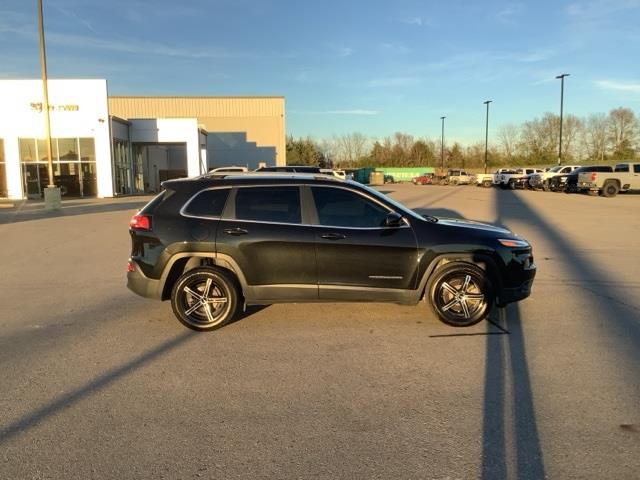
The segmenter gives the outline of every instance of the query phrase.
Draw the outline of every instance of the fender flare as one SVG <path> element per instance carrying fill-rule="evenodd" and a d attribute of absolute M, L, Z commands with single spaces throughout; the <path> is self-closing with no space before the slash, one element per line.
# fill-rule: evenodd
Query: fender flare
<path fill-rule="evenodd" d="M 418 285 L 418 292 L 420 292 L 420 297 L 424 297 L 427 284 L 434 271 L 441 265 L 452 262 L 464 262 L 473 264 L 478 266 L 488 273 L 492 282 L 494 283 L 496 290 L 496 297 L 499 297 L 499 294 L 502 290 L 502 281 L 497 264 L 493 258 L 488 253 L 460 252 L 453 252 L 449 253 L 443 253 L 436 256 L 429 264 L 422 276 Z"/>

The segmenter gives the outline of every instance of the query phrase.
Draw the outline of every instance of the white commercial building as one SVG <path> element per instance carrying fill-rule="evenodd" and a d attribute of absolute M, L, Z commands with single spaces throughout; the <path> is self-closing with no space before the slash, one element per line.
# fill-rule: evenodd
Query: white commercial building
<path fill-rule="evenodd" d="M 261 164 L 284 164 L 284 99 L 280 97 L 108 97 L 107 83 L 104 79 L 85 80 L 48 80 L 54 175 L 55 184 L 61 187 L 63 198 L 88 196 L 109 197 L 121 194 L 151 193 L 158 190 L 163 180 L 201 174 L 216 166 L 235 164 L 254 168 Z M 42 83 L 38 80 L 0 80 L 0 197 L 15 199 L 40 198 L 48 182 L 47 156 L 42 105 Z"/>

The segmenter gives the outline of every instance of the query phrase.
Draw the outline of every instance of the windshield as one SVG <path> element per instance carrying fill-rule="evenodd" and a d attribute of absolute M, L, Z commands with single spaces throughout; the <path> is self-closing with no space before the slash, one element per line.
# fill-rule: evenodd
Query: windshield
<path fill-rule="evenodd" d="M 548 170 L 550 172 L 558 172 L 561 168 L 561 166 L 555 166 Z"/>
<path fill-rule="evenodd" d="M 404 213 L 413 217 L 420 220 L 425 220 L 425 218 L 402 204 L 374 189 L 365 185 L 358 185 L 372 195 L 392 205 L 397 209 Z"/>

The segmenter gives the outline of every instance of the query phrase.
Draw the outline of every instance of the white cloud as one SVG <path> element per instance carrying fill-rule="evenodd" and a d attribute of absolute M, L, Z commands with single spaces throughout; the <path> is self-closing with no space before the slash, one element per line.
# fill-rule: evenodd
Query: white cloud
<path fill-rule="evenodd" d="M 566 7 L 566 11 L 567 15 L 573 18 L 581 20 L 597 20 L 609 15 L 622 11 L 636 9 L 640 8 L 640 0 L 594 0 L 583 2 L 577 2 L 570 4 Z"/>
<path fill-rule="evenodd" d="M 371 116 L 380 114 L 380 111 L 376 110 L 364 109 L 345 109 L 343 110 L 335 110 L 313 111 L 299 111 L 293 110 L 288 112 L 291 114 L 320 115 L 342 115 L 365 116 Z"/>
<path fill-rule="evenodd" d="M 343 58 L 351 56 L 354 52 L 354 49 L 344 46 L 332 46 L 331 48 L 335 53 L 337 57 Z"/>
<path fill-rule="evenodd" d="M 403 23 L 420 27 L 433 25 L 432 24 L 432 20 L 428 18 L 423 16 L 410 16 L 412 17 L 407 17 L 402 20 L 402 24 Z"/>
<path fill-rule="evenodd" d="M 520 3 L 508 3 L 499 11 L 495 15 L 495 19 L 501 23 L 508 24 L 515 24 L 515 18 L 524 11 L 524 4 Z"/>
<path fill-rule="evenodd" d="M 621 82 L 617 81 L 609 80 L 601 80 L 594 83 L 602 89 L 607 90 L 620 91 L 625 92 L 640 93 L 640 82 L 634 83 Z"/>
<path fill-rule="evenodd" d="M 410 53 L 412 50 L 404 44 L 400 42 L 384 42 L 380 44 L 380 49 L 384 52 L 396 55 L 404 55 Z"/>
<path fill-rule="evenodd" d="M 379 78 L 373 79 L 368 82 L 368 86 L 373 87 L 402 87 L 413 86 L 421 83 L 422 79 L 418 77 L 389 77 L 387 78 Z"/>

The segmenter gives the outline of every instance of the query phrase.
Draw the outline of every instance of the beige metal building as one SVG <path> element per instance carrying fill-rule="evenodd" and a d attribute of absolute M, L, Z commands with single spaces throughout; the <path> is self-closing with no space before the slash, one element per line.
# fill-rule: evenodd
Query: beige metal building
<path fill-rule="evenodd" d="M 265 163 L 279 165 L 285 165 L 285 142 L 284 97 L 227 97 L 205 96 L 109 96 L 108 103 L 110 115 L 126 119 L 191 118 L 196 118 L 200 128 L 207 132 L 207 154 L 211 165 L 228 165 L 234 163 L 253 166 L 257 157 L 261 163 L 271 156 L 272 160 Z M 224 157 L 217 163 L 216 155 Z"/>
<path fill-rule="evenodd" d="M 157 192 L 164 180 L 199 175 L 217 167 L 233 165 L 254 169 L 261 165 L 282 165 L 286 163 L 284 112 L 284 97 L 204 97 L 108 96 L 107 82 L 103 79 L 49 79 L 49 98 L 53 153 L 54 181 L 66 197 L 96 196 L 100 197 Z M 19 198 L 41 198 L 48 181 L 48 164 L 44 138 L 41 81 L 36 79 L 0 80 L 0 175 L 0 197 Z"/>

